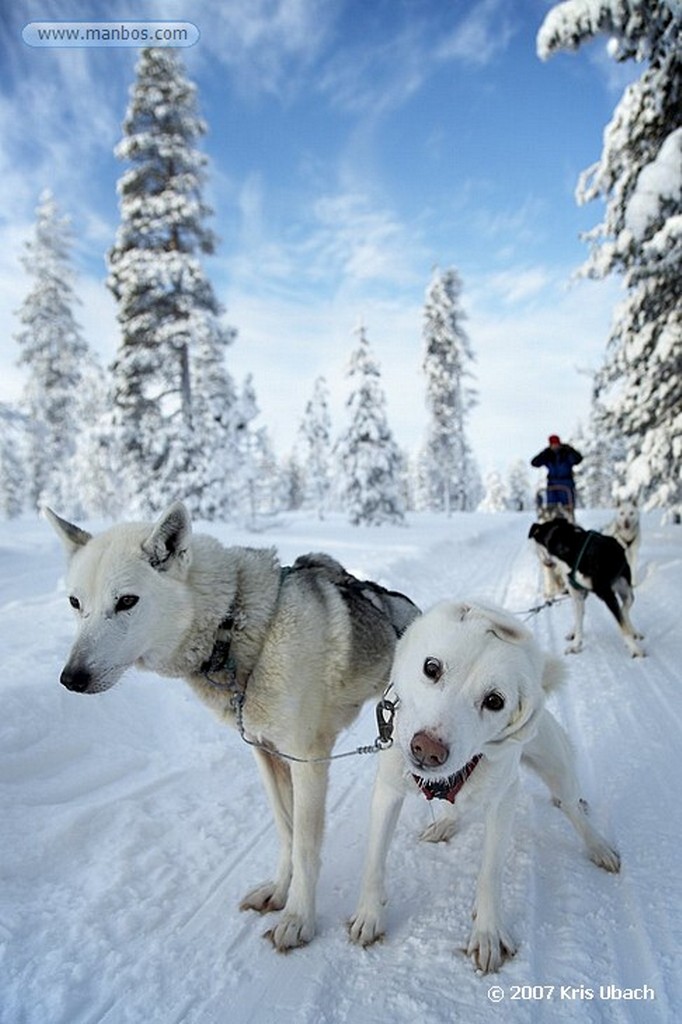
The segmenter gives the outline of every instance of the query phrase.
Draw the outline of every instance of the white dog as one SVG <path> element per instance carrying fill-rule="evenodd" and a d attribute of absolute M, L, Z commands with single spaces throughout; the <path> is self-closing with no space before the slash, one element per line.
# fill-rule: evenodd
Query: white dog
<path fill-rule="evenodd" d="M 630 567 L 632 585 L 634 586 L 636 581 L 636 569 L 641 539 L 641 530 L 639 510 L 632 502 L 624 502 L 619 504 L 613 521 L 604 528 L 602 532 L 615 538 L 624 549 L 626 558 Z"/>
<path fill-rule="evenodd" d="M 334 560 L 318 553 L 301 557 L 291 567 L 280 566 L 273 549 L 225 548 L 213 537 L 192 534 L 189 513 L 180 502 L 172 504 L 155 523 L 122 523 L 94 537 L 47 510 L 47 515 L 69 554 L 68 597 L 77 617 L 78 633 L 60 680 L 72 692 L 95 695 L 112 687 L 132 664 L 165 676 L 184 677 L 199 697 L 224 721 L 237 726 L 252 746 L 276 822 L 281 848 L 275 876 L 247 894 L 240 907 L 265 912 L 283 910 L 280 920 L 266 933 L 277 950 L 282 952 L 309 942 L 315 932 L 315 894 L 323 832 L 329 754 L 340 731 L 352 721 L 367 698 L 378 697 L 387 685 L 397 636 L 419 611 L 405 596 L 351 576 Z"/>
<path fill-rule="evenodd" d="M 384 935 L 384 878 L 387 853 L 405 794 L 410 789 L 457 804 L 457 810 L 480 806 L 485 814 L 485 841 L 474 906 L 474 922 L 466 951 L 482 972 L 496 971 L 517 948 L 503 917 L 501 905 L 502 870 L 507 857 L 522 759 L 537 771 L 585 843 L 590 859 L 611 873 L 619 871 L 619 856 L 590 824 L 579 793 L 568 740 L 563 730 L 544 706 L 545 692 L 559 680 L 560 666 L 541 652 L 529 632 L 506 612 L 477 605 L 444 602 L 413 622 L 397 646 L 392 678 L 396 699 L 395 746 L 381 754 L 372 800 L 370 839 L 359 905 L 349 925 L 351 940 L 366 947 Z M 447 838 L 453 831 L 450 821 L 433 826 L 427 839 Z"/>

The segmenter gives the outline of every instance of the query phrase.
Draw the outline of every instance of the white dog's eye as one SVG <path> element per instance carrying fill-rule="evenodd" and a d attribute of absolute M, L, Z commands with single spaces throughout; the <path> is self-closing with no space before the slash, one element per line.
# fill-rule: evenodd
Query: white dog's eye
<path fill-rule="evenodd" d="M 80 610 L 80 602 L 75 596 L 71 595 L 69 598 L 69 602 L 72 608 L 78 611 Z"/>
<path fill-rule="evenodd" d="M 503 709 L 505 705 L 505 699 L 498 691 L 492 691 L 491 693 L 487 694 L 482 703 L 482 707 L 491 711 L 499 711 Z"/>
<path fill-rule="evenodd" d="M 424 662 L 423 669 L 424 675 L 432 681 L 438 681 L 443 673 L 443 663 L 438 658 L 432 657 L 427 657 Z"/>
<path fill-rule="evenodd" d="M 115 607 L 116 613 L 129 610 L 135 606 L 139 602 L 139 597 L 135 595 L 123 595 L 118 600 Z"/>

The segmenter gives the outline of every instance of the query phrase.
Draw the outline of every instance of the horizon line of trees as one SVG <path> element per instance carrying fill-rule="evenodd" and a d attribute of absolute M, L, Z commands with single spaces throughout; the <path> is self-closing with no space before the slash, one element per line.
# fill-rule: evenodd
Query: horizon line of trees
<path fill-rule="evenodd" d="M 23 329 L 15 335 L 28 376 L 21 408 L 0 407 L 4 428 L 0 452 L 0 515 L 10 518 L 49 503 L 66 515 L 95 517 L 155 513 L 169 500 L 180 495 L 198 518 L 232 518 L 247 523 L 283 509 L 310 508 L 319 516 L 336 509 L 345 511 L 353 524 L 403 521 L 405 512 L 412 509 L 463 510 L 477 507 L 484 490 L 464 430 L 472 398 L 460 379 L 473 355 L 461 329 L 460 284 L 456 271 L 436 272 L 427 292 L 424 320 L 425 373 L 440 380 L 441 388 L 432 388 L 428 403 L 441 444 L 450 431 L 446 449 L 463 452 L 461 462 L 444 463 L 429 438 L 414 457 L 400 450 L 388 425 L 379 365 L 372 351 L 365 326 L 359 327 L 348 370 L 347 428 L 334 441 L 326 380 L 319 376 L 304 410 L 294 451 L 278 461 L 267 428 L 253 425 L 259 413 L 253 379 L 248 376 L 241 391 L 234 387 L 219 356 L 213 360 L 214 375 L 200 381 L 188 371 L 195 334 L 176 326 L 183 319 L 172 309 L 166 324 L 161 317 L 146 325 L 140 352 L 132 332 L 124 335 L 117 358 L 107 372 L 84 340 L 75 313 L 78 303 L 70 261 L 71 236 L 68 219 L 61 216 L 53 196 L 45 191 L 37 207 L 35 234 L 25 245 L 24 266 L 34 282 L 18 314 Z M 140 289 L 140 272 L 134 274 L 128 294 L 145 296 L 143 315 L 148 317 L 153 287 Z M 209 430 L 215 432 L 213 455 L 221 461 L 207 468 L 205 419 L 207 407 Z M 120 290 L 125 288 L 125 264 L 119 242 L 117 269 Z M 231 342 L 237 331 L 223 331 L 219 343 Z M 187 302 L 187 296 L 174 289 L 173 301 Z M 138 327 L 139 314 L 122 318 Z M 152 329 L 160 330 L 162 339 L 152 339 Z M 163 343 L 171 337 L 164 356 Z"/>

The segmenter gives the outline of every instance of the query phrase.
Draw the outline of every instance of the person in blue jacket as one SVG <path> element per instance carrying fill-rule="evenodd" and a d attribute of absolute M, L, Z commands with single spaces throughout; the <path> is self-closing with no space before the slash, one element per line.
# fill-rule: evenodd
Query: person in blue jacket
<path fill-rule="evenodd" d="M 575 505 L 575 483 L 573 477 L 573 467 L 581 462 L 583 458 L 582 454 L 568 444 L 563 444 L 558 435 L 554 434 L 548 437 L 548 446 L 531 459 L 531 466 L 538 468 L 543 466 L 547 468 L 547 507 L 551 508 L 560 505 L 572 510 Z"/>

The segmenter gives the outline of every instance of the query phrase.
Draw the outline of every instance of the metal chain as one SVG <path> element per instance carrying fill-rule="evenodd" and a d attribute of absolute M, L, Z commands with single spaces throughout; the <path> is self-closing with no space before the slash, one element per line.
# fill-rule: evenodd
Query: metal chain
<path fill-rule="evenodd" d="M 373 744 L 358 747 L 351 750 L 325 756 L 306 758 L 281 751 L 276 748 L 249 738 L 246 733 L 243 718 L 247 690 L 238 690 L 235 681 L 224 684 L 212 678 L 205 671 L 201 676 L 214 688 L 223 691 L 228 690 L 231 694 L 229 706 L 235 715 L 236 723 L 241 739 L 248 745 L 284 760 L 300 763 L 322 763 L 353 756 L 379 753 L 392 747 L 393 720 L 399 700 L 390 701 L 386 698 L 393 684 L 387 687 L 382 698 L 378 703 L 376 709 L 378 732 Z"/>
<path fill-rule="evenodd" d="M 562 596 L 545 600 L 542 604 L 533 607 L 524 611 L 515 612 L 513 614 L 524 617 L 524 621 L 537 614 L 545 608 L 550 607 L 563 601 L 567 600 L 570 595 L 562 595 Z"/>

